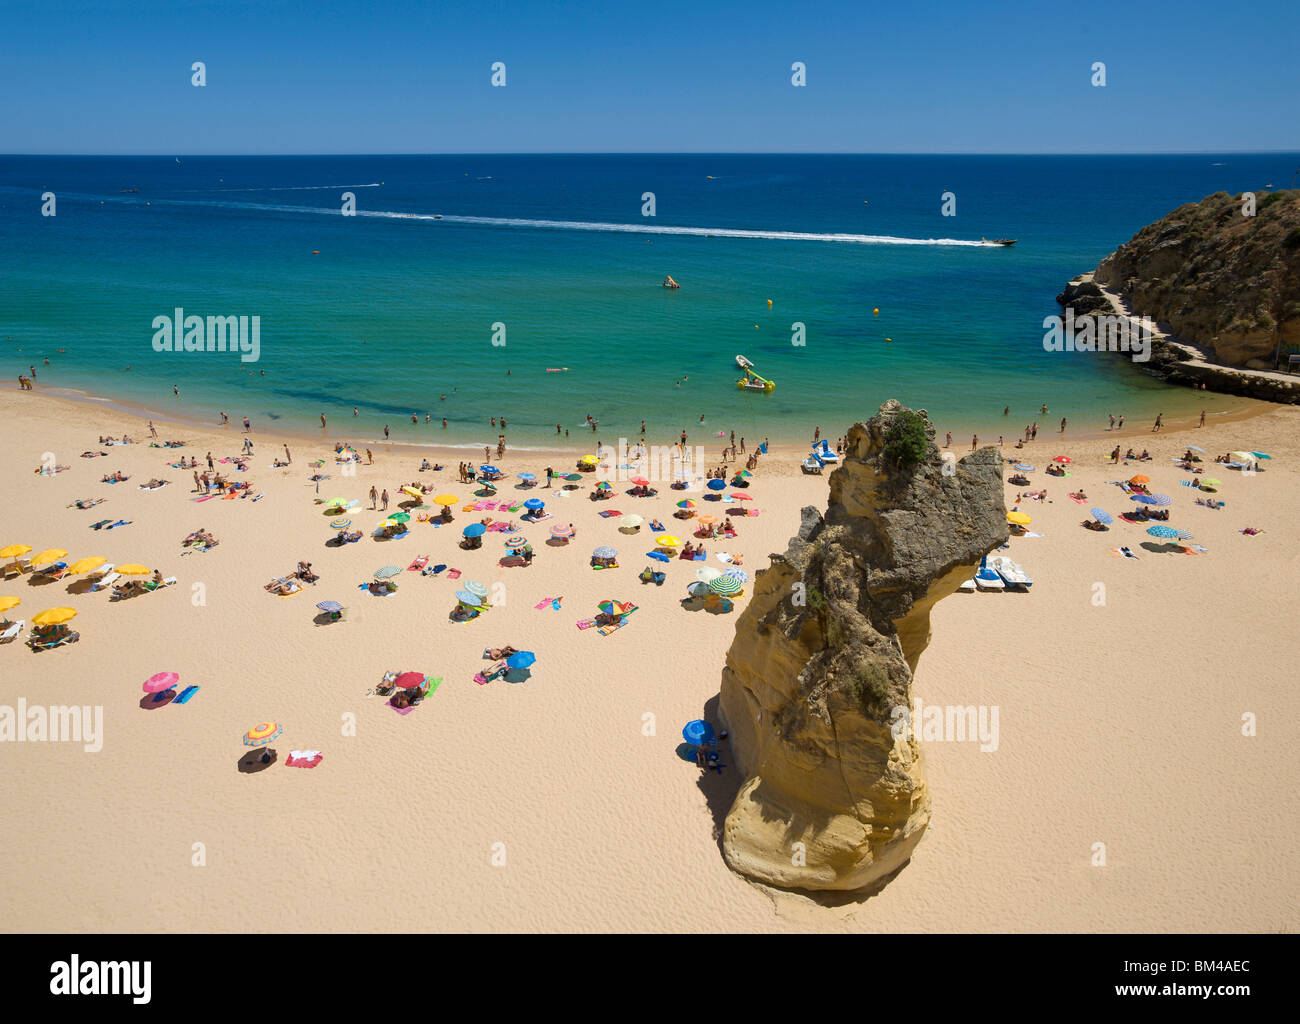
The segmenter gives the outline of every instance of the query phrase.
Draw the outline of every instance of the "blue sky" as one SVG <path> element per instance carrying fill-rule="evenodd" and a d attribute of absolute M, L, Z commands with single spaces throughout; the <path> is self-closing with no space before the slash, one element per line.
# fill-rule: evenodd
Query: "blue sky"
<path fill-rule="evenodd" d="M 260 2 L 4 2 L 0 0 L 0 152 L 177 154 L 503 152 L 952 152 L 975 153 L 1168 152 L 1300 149 L 1297 76 L 1300 2 L 1273 0 L 1238 8 L 1191 0 L 1174 3 L 897 3 L 847 2 L 649 3 L 462 0 L 456 3 Z M 490 86 L 491 63 L 506 63 L 506 88 Z M 792 62 L 807 64 L 807 87 L 791 86 Z M 1106 87 L 1089 84 L 1094 60 L 1106 62 Z M 192 87 L 190 65 L 206 62 L 207 86 Z"/>

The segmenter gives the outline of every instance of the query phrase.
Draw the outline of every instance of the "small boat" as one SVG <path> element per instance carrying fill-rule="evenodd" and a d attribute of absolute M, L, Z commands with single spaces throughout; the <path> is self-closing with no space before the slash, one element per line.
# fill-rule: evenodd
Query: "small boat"
<path fill-rule="evenodd" d="M 989 565 L 1000 577 L 1008 587 L 1019 587 L 1027 590 L 1032 586 L 1033 580 L 1018 563 L 1005 556 L 996 556 L 989 561 Z"/>
<path fill-rule="evenodd" d="M 1001 239 L 987 240 L 982 237 L 981 241 L 987 245 L 994 245 L 1008 247 L 1014 245 L 1019 239 Z"/>
<path fill-rule="evenodd" d="M 772 392 L 775 387 L 775 382 L 760 377 L 751 370 L 747 370 L 745 377 L 737 381 L 737 388 L 741 390 L 751 390 L 767 392 Z"/>
<path fill-rule="evenodd" d="M 752 369 L 753 365 L 752 362 L 742 355 L 737 355 L 735 358 L 736 365 L 743 370 L 748 369 Z"/>
<path fill-rule="evenodd" d="M 822 470 L 822 464 L 814 456 L 810 455 L 801 462 L 801 469 L 804 474 L 821 474 Z"/>
<path fill-rule="evenodd" d="M 670 276 L 666 276 L 661 286 L 668 289 L 677 289 L 681 286 Z"/>
<path fill-rule="evenodd" d="M 1005 589 L 1006 584 L 999 574 L 987 564 L 987 556 L 983 556 L 974 579 L 977 587 L 982 590 L 1000 591 Z"/>
<path fill-rule="evenodd" d="M 433 215 L 433 220 L 439 220 L 443 219 L 443 215 L 437 214 Z"/>
<path fill-rule="evenodd" d="M 130 188 L 126 189 L 119 190 L 119 194 L 138 194 L 141 190 L 138 188 Z"/>
<path fill-rule="evenodd" d="M 816 459 L 822 464 L 834 463 L 839 461 L 839 455 L 831 449 L 827 440 L 823 439 L 812 446 L 812 457 Z"/>

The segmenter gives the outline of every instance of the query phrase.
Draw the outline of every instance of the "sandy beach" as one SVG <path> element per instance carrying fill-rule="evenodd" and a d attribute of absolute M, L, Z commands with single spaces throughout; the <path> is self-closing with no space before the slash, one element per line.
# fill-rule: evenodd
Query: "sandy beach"
<path fill-rule="evenodd" d="M 461 512 L 449 527 L 414 522 L 401 540 L 368 536 L 385 514 L 368 509 L 371 485 L 391 494 L 413 479 L 470 500 L 455 471 L 466 452 L 373 447 L 374 462 L 344 476 L 329 442 L 255 432 L 246 478 L 259 498 L 196 502 L 191 471 L 168 466 L 179 456 L 241 455 L 243 430 L 158 424 L 185 448 L 151 449 L 145 421 L 117 410 L 12 389 L 0 395 L 9 441 L 0 454 L 6 497 L 1 542 L 154 566 L 177 585 L 122 601 L 84 590 L 80 576 L 38 585 L 27 575 L 0 585 L 20 600 L 14 620 L 60 604 L 75 608 L 79 643 L 35 654 L 20 639 L 0 648 L 0 705 L 102 705 L 103 749 L 87 753 L 79 743 L 0 742 L 4 817 L 15 826 L 0 851 L 6 931 L 1242 931 L 1297 928 L 1300 705 L 1294 674 L 1297 552 L 1292 522 L 1300 495 L 1300 410 L 1284 407 L 1197 427 L 1128 424 L 1122 434 L 1058 439 L 1047 424 L 1021 455 L 1036 468 L 1029 488 L 1007 485 L 1008 508 L 1022 491 L 1047 488 L 1047 501 L 1021 500 L 1036 537 L 1013 537 L 1008 553 L 1035 577 L 1031 592 L 954 594 L 937 603 L 913 691 L 926 704 L 997 706 L 1001 733 L 995 752 L 964 741 L 925 744 L 934 819 L 909 865 L 875 898 L 833 906 L 756 887 L 726 868 L 716 836 L 741 777 L 733 765 L 707 775 L 677 753 L 686 721 L 711 716 L 736 617 L 681 607 L 697 563 L 650 563 L 651 530 L 628 536 L 599 509 L 661 517 L 672 533 L 693 540 L 690 526 L 669 518 L 679 492 L 599 502 L 515 489 L 517 472 L 570 471 L 578 454 L 506 453 L 502 497 L 543 496 L 555 519 L 522 530 L 538 552 L 530 567 L 498 568 L 503 533 L 488 533 L 482 550 L 460 550 L 461 528 L 488 513 Z M 736 540 L 707 542 L 710 566 L 726 550 L 752 574 L 786 546 L 804 505 L 825 506 L 827 479 L 799 472 L 804 449 L 784 444 L 760 461 Z M 1094 504 L 1117 515 L 1131 504 L 1111 482 L 1141 472 L 1175 500 L 1169 519 L 1208 551 L 1184 555 L 1125 522 L 1095 534 L 1078 525 Z M 486 584 L 505 600 L 471 623 L 448 622 L 458 581 L 405 570 L 421 554 Z M 442 677 L 439 688 L 407 716 L 368 693 L 389 669 Z M 530 679 L 476 684 L 484 647 L 508 644 L 537 653 Z M 366 537 L 335 549 L 308 462 L 325 459 L 319 496 L 361 499 L 350 516 Z M 241 773 L 242 733 L 266 719 L 283 724 L 276 765 Z M 1201 507 L 1172 460 L 1199 444 L 1226 508 Z M 145 709 L 141 681 L 164 669 L 201 688 L 189 703 Z M 575 627 L 611 597 L 639 607 L 611 636 Z M 321 580 L 281 599 L 262 586 L 309 560 Z M 1253 476 L 1215 467 L 1213 456 L 1243 448 L 1273 455 Z M 378 598 L 357 588 L 385 564 L 400 566 L 398 593 Z M 1151 462 L 1110 465 L 1112 445 L 1150 449 Z M 588 558 L 603 543 L 619 549 L 619 569 L 593 571 Z M 314 770 L 284 770 L 289 750 L 320 750 Z M 202 527 L 221 542 L 206 552 L 185 551 L 181 540 Z M 549 525 L 572 521 L 577 537 L 565 547 L 545 543 Z M 345 604 L 346 620 L 318 626 L 315 602 Z M 1068 479 L 1043 475 L 1054 455 L 1072 457 Z M 667 573 L 662 588 L 638 581 L 646 564 Z M 139 443 L 105 448 L 95 439 L 126 432 Z M 47 460 L 71 468 L 49 476 L 33 472 Z M 130 521 L 111 531 L 89 529 L 102 519 Z M 154 475 L 171 482 L 157 491 L 137 488 Z M 820 424 L 832 441 L 850 424 Z M 293 464 L 274 469 L 288 442 Z M 421 457 L 447 466 L 419 473 Z M 119 468 L 128 482 L 99 482 Z"/>

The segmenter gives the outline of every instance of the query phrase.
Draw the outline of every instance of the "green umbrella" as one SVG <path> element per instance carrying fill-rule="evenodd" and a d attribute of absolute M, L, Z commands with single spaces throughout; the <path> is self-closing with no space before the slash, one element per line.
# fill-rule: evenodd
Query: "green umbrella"
<path fill-rule="evenodd" d="M 410 515 L 404 512 L 399 512 L 388 517 L 390 522 L 401 523 L 405 523 L 410 521 Z"/>
<path fill-rule="evenodd" d="M 564 475 L 563 480 L 570 482 L 575 482 L 580 481 L 584 478 L 580 474 L 574 473 Z"/>

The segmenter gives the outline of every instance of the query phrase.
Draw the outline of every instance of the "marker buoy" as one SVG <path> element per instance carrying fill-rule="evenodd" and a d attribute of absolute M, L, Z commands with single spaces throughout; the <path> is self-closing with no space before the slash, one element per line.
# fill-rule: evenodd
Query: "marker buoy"
<path fill-rule="evenodd" d="M 767 306 L 772 309 L 773 304 L 773 300 L 769 299 L 767 301 Z"/>
<path fill-rule="evenodd" d="M 320 254 L 320 251 L 318 250 L 314 250 L 313 249 L 312 254 Z"/>
<path fill-rule="evenodd" d="M 878 307 L 873 309 L 873 315 L 874 315 L 878 316 L 879 312 L 879 308 Z"/>

